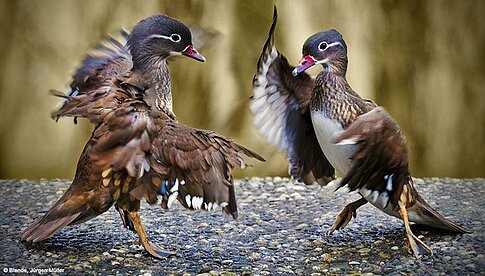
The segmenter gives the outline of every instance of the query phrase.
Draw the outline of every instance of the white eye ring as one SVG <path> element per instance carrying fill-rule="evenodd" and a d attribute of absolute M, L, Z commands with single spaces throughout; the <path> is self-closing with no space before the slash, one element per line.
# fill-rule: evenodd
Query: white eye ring
<path fill-rule="evenodd" d="M 181 36 L 178 34 L 172 34 L 169 36 L 162 35 L 156 34 L 152 35 L 151 34 L 150 38 L 160 38 L 169 40 L 173 42 L 177 43 L 181 41 Z"/>
<path fill-rule="evenodd" d="M 181 41 L 181 36 L 177 34 L 172 34 L 169 39 L 173 42 L 176 42 L 177 43 Z"/>
<path fill-rule="evenodd" d="M 318 49 L 321 51 L 325 51 L 329 46 L 327 42 L 324 41 L 322 42 L 318 45 Z"/>

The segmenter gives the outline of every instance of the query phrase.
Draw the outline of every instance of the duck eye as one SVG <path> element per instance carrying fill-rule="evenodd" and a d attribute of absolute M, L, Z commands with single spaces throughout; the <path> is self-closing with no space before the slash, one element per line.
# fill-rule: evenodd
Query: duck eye
<path fill-rule="evenodd" d="M 321 42 L 318 47 L 319 50 L 322 51 L 326 50 L 328 47 L 328 46 L 327 42 L 323 41 L 325 42 Z"/>
<path fill-rule="evenodd" d="M 173 42 L 176 42 L 177 43 L 181 41 L 181 36 L 177 34 L 173 34 L 170 36 L 170 40 Z"/>

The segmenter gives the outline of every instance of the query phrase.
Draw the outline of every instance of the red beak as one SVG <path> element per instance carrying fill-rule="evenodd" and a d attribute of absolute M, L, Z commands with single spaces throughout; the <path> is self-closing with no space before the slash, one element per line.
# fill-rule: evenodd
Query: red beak
<path fill-rule="evenodd" d="M 315 65 L 316 61 L 311 55 L 305 55 L 301 60 L 298 66 L 292 71 L 292 75 L 295 76 L 303 72 L 314 65 Z"/>
<path fill-rule="evenodd" d="M 198 51 L 191 45 L 190 45 L 186 47 L 185 50 L 182 51 L 182 54 L 189 57 L 194 59 L 198 61 L 205 62 L 205 57 L 198 53 Z"/>

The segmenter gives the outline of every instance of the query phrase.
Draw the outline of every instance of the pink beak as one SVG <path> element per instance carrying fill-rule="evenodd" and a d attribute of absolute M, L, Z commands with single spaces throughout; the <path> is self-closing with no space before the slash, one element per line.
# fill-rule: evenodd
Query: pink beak
<path fill-rule="evenodd" d="M 205 62 L 205 57 L 198 53 L 198 51 L 192 46 L 194 45 L 190 45 L 186 47 L 184 51 L 182 51 L 182 54 L 189 57 L 194 59 L 198 61 Z"/>
<path fill-rule="evenodd" d="M 315 65 L 316 61 L 311 55 L 305 55 L 301 60 L 298 66 L 292 71 L 292 75 L 295 76 L 303 72 L 314 65 Z"/>

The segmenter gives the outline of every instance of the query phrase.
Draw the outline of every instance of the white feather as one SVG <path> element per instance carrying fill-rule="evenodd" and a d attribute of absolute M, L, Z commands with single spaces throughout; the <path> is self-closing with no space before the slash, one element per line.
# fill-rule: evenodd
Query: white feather
<path fill-rule="evenodd" d="M 359 192 L 364 198 L 368 198 L 372 192 L 371 190 L 364 188 L 363 188 L 359 190 Z"/>
<path fill-rule="evenodd" d="M 338 145 L 353 145 L 357 144 L 358 140 L 358 138 L 359 137 L 356 136 L 352 137 L 348 139 L 344 139 L 337 143 L 335 144 Z"/>
<path fill-rule="evenodd" d="M 186 203 L 190 209 L 192 203 L 191 202 L 191 196 L 190 195 L 186 195 L 185 199 L 186 201 Z"/>
<path fill-rule="evenodd" d="M 393 174 L 392 174 L 389 176 L 385 175 L 387 176 L 387 181 L 386 190 L 390 192 L 392 191 L 393 185 Z"/>
<path fill-rule="evenodd" d="M 175 179 L 174 183 L 175 181 L 175 183 L 170 190 L 170 192 L 173 192 L 178 191 L 179 186 L 179 182 L 178 179 Z"/>
<path fill-rule="evenodd" d="M 376 203 L 379 196 L 380 195 L 378 191 L 374 191 L 371 196 L 371 200 L 369 200 L 373 203 Z"/>
<path fill-rule="evenodd" d="M 201 209 L 203 201 L 203 198 L 201 197 L 194 196 L 192 199 L 192 206 L 194 210 L 196 210 Z"/>
<path fill-rule="evenodd" d="M 167 202 L 167 207 L 170 208 L 171 208 L 171 207 L 178 196 L 178 191 L 173 192 L 175 193 L 170 194 L 170 195 Z"/>
<path fill-rule="evenodd" d="M 376 203 L 376 204 L 382 206 L 380 207 L 385 208 L 388 203 L 389 199 L 388 193 L 386 192 L 384 192 L 380 194 Z"/>

